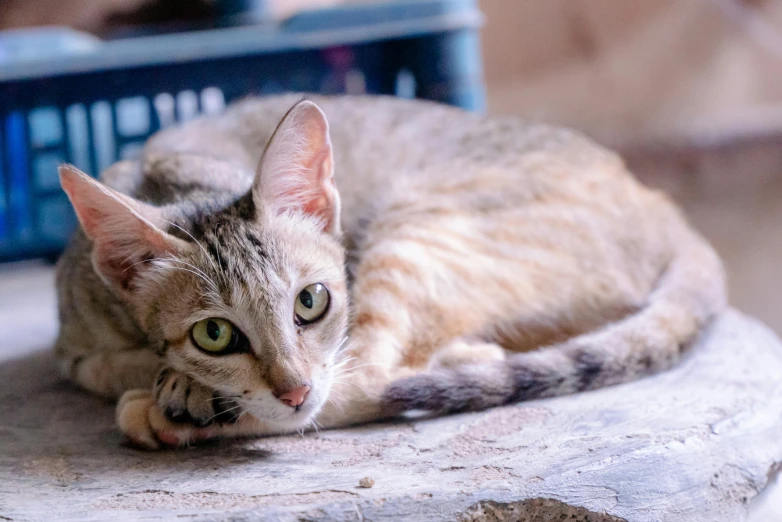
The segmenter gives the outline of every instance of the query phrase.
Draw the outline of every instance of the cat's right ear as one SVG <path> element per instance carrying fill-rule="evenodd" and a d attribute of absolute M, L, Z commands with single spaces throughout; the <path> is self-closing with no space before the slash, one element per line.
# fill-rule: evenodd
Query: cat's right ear
<path fill-rule="evenodd" d="M 340 198 L 335 184 L 333 152 L 329 134 L 329 126 L 325 115 L 316 104 L 304 99 L 292 107 L 284 117 L 273 134 L 259 164 L 252 190 L 253 200 L 257 208 L 264 208 L 274 214 L 297 212 L 315 219 L 323 230 L 334 235 L 340 235 Z"/>
<path fill-rule="evenodd" d="M 149 261 L 173 255 L 188 247 L 187 243 L 164 232 L 158 225 L 163 222 L 159 209 L 142 203 L 111 189 L 71 165 L 62 165 L 59 170 L 61 184 L 72 204 L 84 232 L 93 243 L 93 265 L 103 280 L 125 294 L 132 292 L 134 280 L 146 268 Z"/>

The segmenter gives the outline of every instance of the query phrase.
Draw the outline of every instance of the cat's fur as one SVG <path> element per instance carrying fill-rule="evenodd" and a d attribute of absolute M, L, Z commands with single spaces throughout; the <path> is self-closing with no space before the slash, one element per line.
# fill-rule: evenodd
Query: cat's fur
<path fill-rule="evenodd" d="M 221 436 L 264 434 L 320 425 L 335 426 L 376 419 L 415 409 L 444 412 L 484 408 L 514 401 L 571 393 L 623 382 L 670 367 L 725 303 L 724 274 L 719 258 L 664 196 L 636 183 L 619 158 L 572 131 L 479 116 L 436 104 L 377 97 L 314 98 L 329 120 L 310 101 L 295 105 L 276 132 L 255 175 L 257 163 L 277 124 L 297 98 L 286 96 L 242 101 L 221 116 L 205 118 L 161 132 L 148 142 L 141 161 L 119 163 L 103 174 L 103 183 L 128 195 L 123 196 L 64 166 L 61 177 L 83 227 L 60 262 L 58 279 L 62 329 L 56 348 L 69 375 L 85 388 L 112 398 L 125 394 L 118 406 L 119 427 L 135 442 L 150 447 Z M 203 354 L 193 346 L 188 331 L 197 320 L 217 316 L 233 321 L 250 339 L 251 352 L 220 357 Z M 294 325 L 291 306 L 300 288 L 317 281 L 328 286 L 333 301 L 324 319 L 303 329 Z M 273 397 L 302 383 L 312 387 L 300 412 Z"/>

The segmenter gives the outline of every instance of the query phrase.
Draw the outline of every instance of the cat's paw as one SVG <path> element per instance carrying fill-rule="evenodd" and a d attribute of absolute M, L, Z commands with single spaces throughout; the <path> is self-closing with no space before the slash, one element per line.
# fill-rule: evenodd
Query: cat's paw
<path fill-rule="evenodd" d="M 199 429 L 215 423 L 224 424 L 235 422 L 241 414 L 239 405 L 230 397 L 222 396 L 211 389 L 197 382 L 188 376 L 171 369 L 163 369 L 158 376 L 153 392 L 158 406 L 166 419 L 177 424 L 189 424 Z"/>
<path fill-rule="evenodd" d="M 138 389 L 125 392 L 118 402 L 116 410 L 116 421 L 120 430 L 132 445 L 146 449 L 155 450 L 160 448 L 160 443 L 149 421 L 149 414 L 150 408 L 157 408 L 152 392 L 148 390 Z"/>
<path fill-rule="evenodd" d="M 189 423 L 181 423 L 173 422 L 165 415 L 156 403 L 148 411 L 148 423 L 156 439 L 160 445 L 170 448 L 180 448 L 190 446 L 195 443 L 215 438 L 219 436 L 219 426 L 213 425 L 206 427 L 198 427 Z"/>
<path fill-rule="evenodd" d="M 175 423 L 166 418 L 159 407 L 152 391 L 146 390 L 130 390 L 124 394 L 117 405 L 116 418 L 119 429 L 132 445 L 143 449 L 156 450 L 166 447 L 180 447 L 219 436 L 217 427 L 200 428 L 188 423 Z"/>

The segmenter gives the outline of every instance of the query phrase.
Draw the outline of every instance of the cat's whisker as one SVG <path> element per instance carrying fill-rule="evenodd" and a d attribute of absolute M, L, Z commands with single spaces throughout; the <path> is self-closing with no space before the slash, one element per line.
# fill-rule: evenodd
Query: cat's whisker
<path fill-rule="evenodd" d="M 335 407 L 339 408 L 341 413 L 344 414 L 345 412 L 344 406 L 340 403 L 336 402 L 333 398 L 330 398 L 326 400 L 335 406 Z"/>
<path fill-rule="evenodd" d="M 210 398 L 206 399 L 208 403 L 209 402 L 216 400 L 226 399 L 229 400 L 234 400 L 240 397 L 236 395 L 232 395 L 234 396 L 214 396 Z"/>
<path fill-rule="evenodd" d="M 353 356 L 347 356 L 339 360 L 340 363 L 344 363 L 346 361 L 353 360 L 357 358 Z"/>
<path fill-rule="evenodd" d="M 338 368 L 345 365 L 346 364 L 351 361 L 356 360 L 356 358 L 354 357 L 348 357 L 344 359 L 343 359 L 338 362 L 334 363 L 331 364 L 332 368 Z"/>
<path fill-rule="evenodd" d="M 249 414 L 249 411 L 247 410 L 243 410 L 236 419 L 235 423 L 237 423 L 241 420 L 244 415 Z"/>
<path fill-rule="evenodd" d="M 219 289 L 217 285 L 205 272 L 194 265 L 183 260 L 178 258 L 174 258 L 174 261 L 182 264 L 194 270 L 199 273 L 202 277 L 209 285 L 212 291 L 219 294 Z"/>
<path fill-rule="evenodd" d="M 197 276 L 207 283 L 214 292 L 219 294 L 219 291 L 213 281 L 212 281 L 207 277 L 196 271 L 181 267 L 177 266 L 171 266 L 170 268 L 177 270 L 180 270 L 191 273 Z M 182 260 L 175 260 L 180 262 Z"/>
<path fill-rule="evenodd" d="M 241 408 L 241 405 L 237 405 L 237 406 L 230 408 L 226 410 L 222 410 L 206 420 L 205 423 L 208 423 L 220 415 L 226 413 L 230 412 L 237 409 Z"/>
<path fill-rule="evenodd" d="M 180 267 L 172 266 L 170 268 L 188 271 L 197 275 L 209 285 L 213 292 L 219 293 L 217 285 L 209 277 L 209 276 L 197 267 L 178 258 L 173 256 L 169 256 L 158 259 L 144 259 L 136 262 L 123 269 L 122 274 L 141 264 L 161 261 L 171 263 L 181 263 L 194 270 L 188 270 Z"/>
<path fill-rule="evenodd" d="M 345 336 L 337 347 L 336 352 L 337 353 L 341 352 L 346 343 L 349 341 L 349 336 Z"/>
<path fill-rule="evenodd" d="M 218 273 L 224 276 L 223 270 L 222 269 L 223 263 L 219 248 L 219 241 L 214 241 L 215 250 L 218 260 L 218 269 L 219 267 Z"/>
<path fill-rule="evenodd" d="M 200 242 L 189 232 L 185 229 L 179 225 L 163 218 L 162 220 L 170 225 L 175 227 L 184 233 L 188 236 L 200 247 L 204 254 L 206 258 L 211 260 L 211 255 L 210 257 L 206 249 L 201 242 Z M 215 261 L 212 261 L 213 266 Z"/>
<path fill-rule="evenodd" d="M 339 348 L 334 352 L 334 356 L 338 356 L 344 353 L 349 351 L 352 347 L 352 343 L 348 342 L 346 345 L 343 341 L 343 343 L 341 343 Z"/>
<path fill-rule="evenodd" d="M 221 300 L 215 298 L 215 292 L 206 292 L 200 294 L 199 297 L 198 302 L 208 303 L 213 306 L 218 307 L 224 304 Z"/>
<path fill-rule="evenodd" d="M 340 368 L 339 372 L 335 373 L 335 376 L 343 375 L 349 372 L 354 371 L 360 368 L 370 366 L 378 366 L 382 367 L 387 365 L 380 363 L 365 363 L 359 365 L 348 368 Z"/>
<path fill-rule="evenodd" d="M 144 259 L 134 263 L 126 268 L 120 273 L 124 274 L 129 270 L 140 264 L 156 261 L 156 259 Z M 164 258 L 165 260 L 169 260 L 169 258 Z"/>
<path fill-rule="evenodd" d="M 365 395 L 369 397 L 371 395 L 362 386 L 354 382 L 337 380 L 335 378 L 334 382 L 338 384 L 349 384 L 355 386 L 361 390 Z"/>

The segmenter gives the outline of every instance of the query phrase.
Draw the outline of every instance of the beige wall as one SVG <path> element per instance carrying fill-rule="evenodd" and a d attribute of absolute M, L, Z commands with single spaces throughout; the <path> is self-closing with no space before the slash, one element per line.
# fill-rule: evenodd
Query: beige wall
<path fill-rule="evenodd" d="M 483 0 L 482 7 L 487 16 L 484 38 L 485 62 L 492 112 L 508 113 L 575 126 L 607 142 L 639 141 L 718 132 L 732 132 L 739 128 L 776 124 L 779 115 L 774 112 L 782 97 L 782 1 L 753 1 L 750 7 L 740 0 L 636 0 L 625 2 L 610 0 Z"/>

